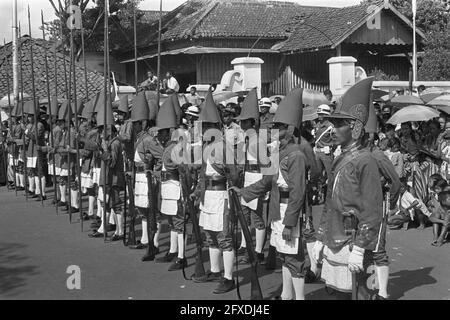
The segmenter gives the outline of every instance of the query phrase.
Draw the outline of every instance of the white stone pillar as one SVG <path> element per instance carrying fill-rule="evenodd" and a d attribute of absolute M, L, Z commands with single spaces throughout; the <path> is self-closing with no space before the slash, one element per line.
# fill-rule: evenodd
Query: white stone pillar
<path fill-rule="evenodd" d="M 234 67 L 234 70 L 239 72 L 241 76 L 242 82 L 242 90 L 250 90 L 257 86 L 258 98 L 261 98 L 262 74 L 261 68 L 264 62 L 262 59 L 255 57 L 243 57 L 234 59 L 231 63 Z"/>
<path fill-rule="evenodd" d="M 349 88 L 355 84 L 355 64 L 357 61 L 354 57 L 348 56 L 342 56 L 330 58 L 327 62 L 329 65 L 329 77 L 330 89 L 334 96 L 341 96 Z"/>

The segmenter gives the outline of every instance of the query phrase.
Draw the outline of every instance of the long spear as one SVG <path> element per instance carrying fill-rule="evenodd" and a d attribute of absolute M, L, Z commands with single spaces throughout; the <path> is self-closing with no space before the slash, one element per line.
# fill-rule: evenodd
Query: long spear
<path fill-rule="evenodd" d="M 10 94 L 10 89 L 9 76 L 10 75 L 6 74 L 6 79 L 7 85 L 9 112 L 10 115 L 9 120 L 9 127 L 10 135 L 12 138 L 12 125 L 13 127 L 12 120 L 12 108 Z M 12 142 L 12 150 L 13 166 L 12 164 L 13 169 L 14 179 L 14 184 L 15 194 L 17 197 L 17 187 L 16 166 L 16 162 L 15 155 L 16 147 L 15 142 Z M 6 41 L 4 38 L 4 46 L 6 49 Z"/>
<path fill-rule="evenodd" d="M 76 74 L 76 66 L 75 61 L 73 31 L 74 27 L 75 26 L 71 25 L 70 32 L 70 44 L 71 60 L 73 71 L 73 87 L 74 101 L 75 123 L 75 130 L 77 133 L 79 129 L 78 120 L 78 108 L 77 97 Z M 83 226 L 82 203 L 82 197 L 81 182 L 80 159 L 79 143 L 78 138 L 78 133 L 75 138 L 76 150 L 76 170 L 78 181 L 78 187 L 79 195 L 78 200 L 79 206 L 79 210 L 81 226 L 81 230 L 83 231 Z"/>
<path fill-rule="evenodd" d="M 109 15 L 109 0 L 105 0 L 104 25 L 104 96 L 104 114 L 103 139 L 106 144 L 107 137 L 107 109 L 109 106 L 108 104 L 110 97 L 109 66 L 109 25 L 108 21 Z M 104 241 L 106 241 L 108 230 L 108 224 L 106 212 L 106 188 L 107 180 L 106 167 L 107 163 L 106 160 L 103 160 L 103 176 L 104 180 L 103 191 L 103 211 Z"/>
<path fill-rule="evenodd" d="M 20 73 L 21 93 L 21 97 L 20 101 L 22 105 L 22 122 L 25 128 L 26 128 L 26 121 L 24 115 L 23 109 L 24 91 L 23 73 L 22 52 L 22 43 L 20 40 L 20 56 L 19 63 Z M 24 177 L 25 193 L 26 199 L 28 202 L 28 184 L 27 167 L 26 146 L 25 134 L 23 132 L 22 136 L 23 142 L 23 156 L 22 156 L 24 164 Z M 21 37 L 21 26 L 19 22 L 19 40 Z M 19 100 L 16 102 L 19 103 Z"/>
<path fill-rule="evenodd" d="M 50 128 L 50 135 L 51 145 L 53 149 L 55 146 L 54 142 L 53 127 L 53 122 L 51 102 L 50 82 L 49 77 L 49 71 L 47 55 L 47 48 L 45 32 L 45 25 L 43 16 L 43 12 L 41 9 L 41 15 L 42 31 L 44 43 L 44 48 L 46 77 L 47 96 L 48 102 L 48 106 L 50 121 L 49 120 Z M 55 204 L 56 210 L 58 210 L 57 195 L 56 171 L 56 163 L 54 154 L 52 158 L 53 170 L 53 176 L 54 194 Z"/>
<path fill-rule="evenodd" d="M 58 99 L 58 79 L 57 60 L 57 46 L 55 42 L 54 49 L 54 79 L 55 93 L 55 97 L 57 101 Z M 57 214 L 58 216 L 59 211 L 59 207 L 57 193 L 55 193 L 56 215 Z M 57 122 L 59 120 L 58 117 L 58 113 L 56 114 L 57 118 Z M 54 148 L 56 147 L 55 145 Z M 54 156 L 55 158 L 55 153 Z"/>
<path fill-rule="evenodd" d="M 38 151 L 39 144 L 38 129 L 39 115 L 40 117 L 38 103 L 36 96 L 36 91 L 34 73 L 34 65 L 33 44 L 33 40 L 31 36 L 31 25 L 30 8 L 28 4 L 28 23 L 30 39 L 30 45 L 31 79 L 32 87 L 35 118 L 34 117 L 35 141 L 35 147 L 33 144 L 33 149 L 36 148 L 37 159 L 36 166 L 39 168 L 36 168 L 39 180 L 40 192 L 40 196 L 42 207 L 43 205 L 43 195 L 45 186 L 42 185 L 41 174 L 39 167 L 43 165 L 42 161 L 42 157 L 43 156 L 39 157 L 39 149 Z"/>
<path fill-rule="evenodd" d="M 85 99 L 86 102 L 89 101 L 89 91 L 88 82 L 87 69 L 85 53 L 85 47 L 84 32 L 84 28 L 82 24 L 81 29 L 81 41 L 82 51 L 82 55 L 84 70 L 85 89 L 85 95 L 86 95 Z"/>

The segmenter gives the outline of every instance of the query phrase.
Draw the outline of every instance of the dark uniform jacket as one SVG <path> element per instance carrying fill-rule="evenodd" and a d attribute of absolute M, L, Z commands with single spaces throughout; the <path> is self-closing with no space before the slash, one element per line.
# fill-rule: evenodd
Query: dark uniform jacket
<path fill-rule="evenodd" d="M 124 167 L 122 149 L 122 145 L 119 140 L 115 137 L 107 142 L 107 150 L 102 153 L 101 159 L 103 160 L 101 166 L 101 172 L 99 184 L 101 186 L 105 186 L 105 169 L 106 171 L 106 187 L 118 187 L 122 189 L 124 188 L 125 182 Z"/>
<path fill-rule="evenodd" d="M 322 123 L 318 122 L 317 125 L 315 135 L 315 144 L 317 148 L 323 148 L 327 146 L 333 147 L 332 146 L 334 145 L 333 140 L 331 136 L 331 132 L 330 132 L 323 134 L 328 128 L 334 126 L 327 120 L 326 120 Z M 320 137 L 320 140 L 316 140 L 319 139 Z"/>
<path fill-rule="evenodd" d="M 80 152 L 82 159 L 82 172 L 86 174 L 90 172 L 92 168 L 99 168 L 101 165 L 101 160 L 99 155 L 101 140 L 99 132 L 97 128 L 94 128 L 87 132 L 85 136 L 81 137 L 80 141 L 81 140 L 83 144 L 83 148 Z"/>
<path fill-rule="evenodd" d="M 281 148 L 279 157 L 280 161 L 279 168 L 284 179 L 288 185 L 289 193 L 288 203 L 283 222 L 285 226 L 295 227 L 299 222 L 305 196 L 306 184 L 306 158 L 296 143 L 290 141 L 286 146 Z M 269 221 L 281 219 L 280 210 L 280 194 L 277 182 L 279 177 L 279 173 L 264 176 L 263 179 L 247 187 L 242 189 L 242 196 L 247 203 L 270 191 L 269 216 Z"/>
<path fill-rule="evenodd" d="M 377 242 L 382 220 L 382 204 L 383 198 L 379 172 L 377 163 L 369 150 L 358 147 L 353 147 L 348 150 L 343 150 L 342 154 L 333 161 L 332 174 L 329 180 L 326 203 L 317 233 L 317 239 L 322 242 L 331 249 L 339 250 L 347 244 L 352 243 L 352 234 L 355 230 L 355 245 L 367 250 L 374 251 Z"/>
<path fill-rule="evenodd" d="M 389 159 L 384 153 L 384 152 L 377 148 L 372 149 L 372 154 L 377 163 L 381 177 L 385 180 L 382 184 L 383 186 L 387 183 L 391 184 L 389 190 L 390 196 L 390 208 L 393 209 L 396 207 L 400 194 L 400 189 L 401 185 L 399 177 L 392 163 Z"/>
<path fill-rule="evenodd" d="M 45 130 L 44 126 L 41 122 L 37 122 L 37 138 L 36 135 L 36 126 L 35 124 L 31 125 L 28 126 L 28 131 L 26 137 L 28 140 L 27 157 L 37 157 L 38 155 L 38 150 L 36 147 L 36 145 L 41 147 L 45 146 Z"/>
<path fill-rule="evenodd" d="M 123 149 L 125 152 L 127 159 L 134 159 L 134 155 L 133 152 L 134 148 L 133 141 L 132 121 L 130 120 L 126 120 L 120 127 L 119 133 L 118 134 L 118 138 L 119 140 L 122 144 Z"/>
<path fill-rule="evenodd" d="M 62 133 L 61 138 L 57 147 L 58 148 L 57 152 L 60 154 L 61 158 L 61 169 L 68 169 L 73 170 L 73 169 L 76 164 L 76 154 L 72 152 L 69 153 L 65 150 L 69 145 L 71 149 L 75 149 L 76 148 L 75 141 L 75 134 L 76 134 L 75 130 L 71 127 L 70 128 L 70 141 L 69 138 L 69 131 L 66 129 L 62 131 Z M 70 162 L 69 159 L 69 155 L 70 157 Z M 69 166 L 69 162 L 70 164 L 70 169 Z"/>

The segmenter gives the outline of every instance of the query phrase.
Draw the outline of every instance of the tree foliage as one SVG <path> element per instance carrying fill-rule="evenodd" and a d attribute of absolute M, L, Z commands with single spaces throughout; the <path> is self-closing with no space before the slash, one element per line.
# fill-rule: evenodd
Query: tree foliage
<path fill-rule="evenodd" d="M 450 80 L 450 24 L 445 31 L 437 31 L 429 33 L 425 45 L 423 55 L 421 58 L 421 63 L 418 71 L 419 79 L 426 81 L 445 81 Z"/>
<path fill-rule="evenodd" d="M 138 10 L 138 5 L 143 0 L 110 0 L 109 33 L 109 42 L 110 50 L 113 52 L 125 47 L 129 47 L 133 45 L 133 26 L 134 14 L 136 11 L 136 18 L 138 31 L 143 25 L 143 12 Z M 84 32 L 85 46 L 91 50 L 98 51 L 102 51 L 104 46 L 104 20 L 105 0 L 72 0 L 72 4 L 79 6 L 82 12 L 82 21 Z M 65 10 L 70 4 L 71 0 L 58 0 L 58 5 L 53 0 L 49 0 L 53 7 L 56 15 L 58 19 L 50 22 L 46 24 L 46 31 L 49 35 L 51 39 L 62 41 L 67 49 L 70 42 L 70 31 L 67 27 L 66 22 L 70 15 Z M 75 51 L 79 53 L 81 46 L 81 31 L 73 31 Z M 60 34 L 61 27 L 63 35 L 62 40 Z"/>

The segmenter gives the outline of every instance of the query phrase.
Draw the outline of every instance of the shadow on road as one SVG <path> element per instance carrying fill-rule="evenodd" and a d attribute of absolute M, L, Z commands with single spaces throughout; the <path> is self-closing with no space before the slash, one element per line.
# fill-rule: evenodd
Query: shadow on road
<path fill-rule="evenodd" d="M 27 257 L 21 254 L 21 252 L 26 246 L 22 244 L 12 243 L 2 243 L 0 246 L 0 296 L 12 296 L 18 293 L 18 290 L 26 284 L 26 278 L 33 275 L 37 274 L 37 266 L 27 265 L 26 264 Z"/>
<path fill-rule="evenodd" d="M 411 270 L 404 270 L 394 273 L 390 275 L 389 284 L 390 300 L 396 300 L 404 296 L 404 293 L 410 290 L 420 287 L 424 285 L 428 285 L 437 283 L 437 280 L 433 277 L 430 274 L 434 267 L 428 267 L 423 269 Z"/>

